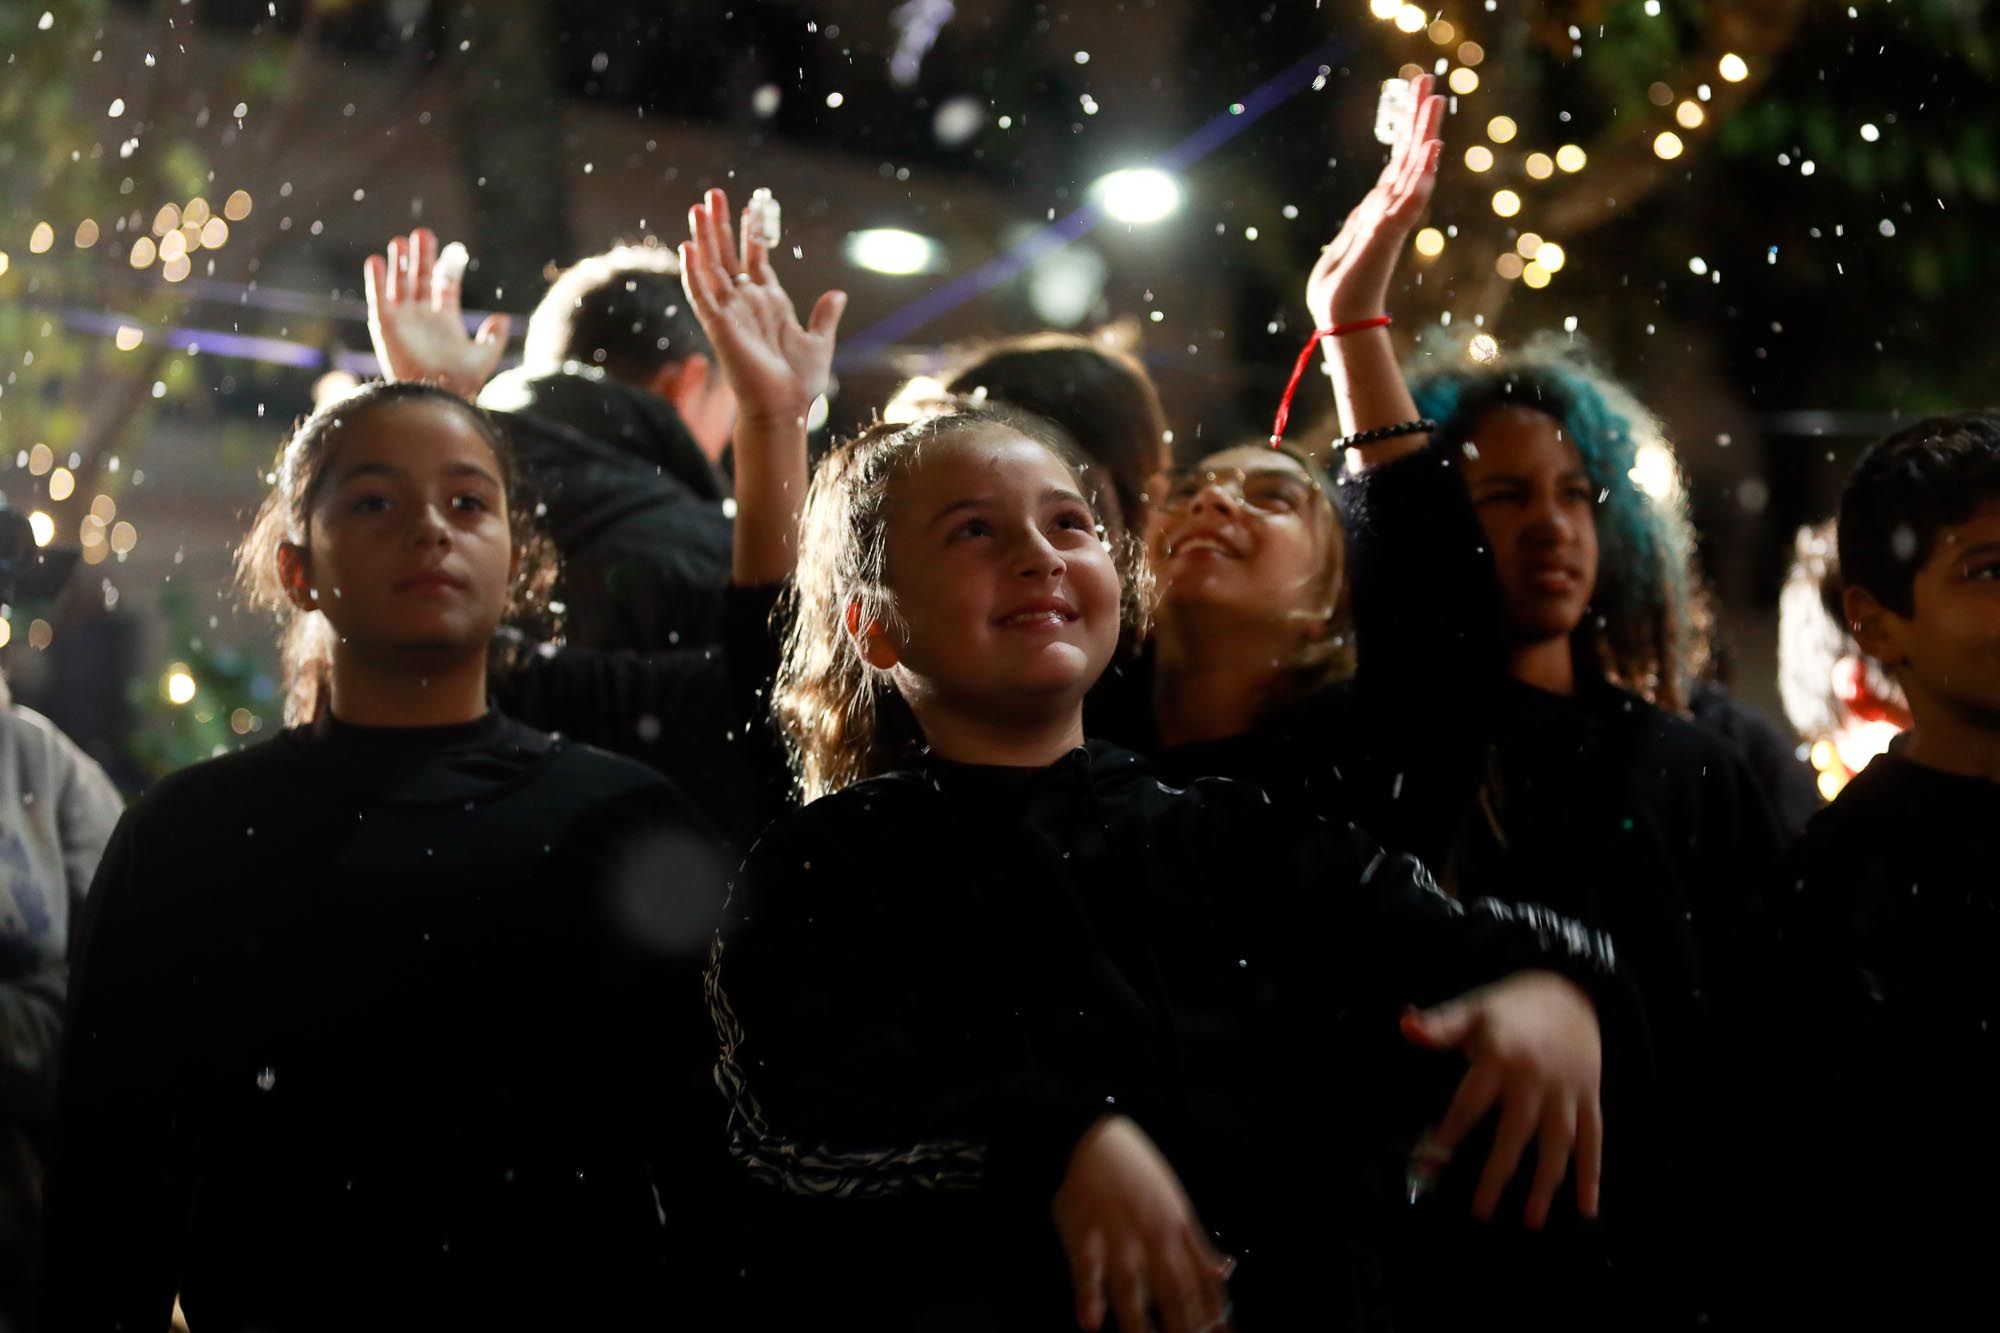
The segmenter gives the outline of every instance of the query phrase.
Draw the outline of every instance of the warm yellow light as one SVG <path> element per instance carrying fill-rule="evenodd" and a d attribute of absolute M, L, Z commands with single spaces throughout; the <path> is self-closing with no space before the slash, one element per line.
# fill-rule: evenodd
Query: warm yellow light
<path fill-rule="evenodd" d="M 1440 18 L 1430 23 L 1426 31 L 1430 39 L 1436 44 L 1442 46 L 1450 45 L 1456 38 L 1456 27 L 1447 20 Z"/>
<path fill-rule="evenodd" d="M 46 253 L 54 244 L 54 229 L 48 221 L 39 221 L 32 230 L 29 245 L 30 253 L 39 254 Z"/>
<path fill-rule="evenodd" d="M 134 269 L 143 269 L 149 266 L 157 256 L 157 247 L 151 236 L 141 236 L 134 242 L 129 255 L 129 262 Z"/>
<path fill-rule="evenodd" d="M 92 502 L 89 513 L 101 524 L 110 523 L 116 515 L 116 502 L 109 494 L 99 494 Z"/>
<path fill-rule="evenodd" d="M 183 211 L 182 225 L 202 226 L 212 215 L 211 207 L 204 198 L 197 196 L 189 202 Z"/>
<path fill-rule="evenodd" d="M 1566 263 L 1566 252 L 1562 246 L 1552 241 L 1543 241 L 1533 256 L 1535 260 L 1551 273 L 1560 271 Z"/>
<path fill-rule="evenodd" d="M 50 500 L 60 502 L 67 501 L 74 492 L 76 479 L 74 474 L 69 468 L 56 468 L 49 476 L 47 487 Z"/>
<path fill-rule="evenodd" d="M 38 476 L 46 474 L 54 465 L 54 452 L 45 442 L 38 442 L 30 449 L 28 466 L 31 474 Z"/>
<path fill-rule="evenodd" d="M 230 725 L 233 732 L 239 735 L 248 735 L 255 725 L 258 719 L 245 708 L 238 707 L 230 714 Z"/>
<path fill-rule="evenodd" d="M 29 522 L 32 536 L 37 547 L 46 547 L 54 538 L 56 530 L 53 518 L 44 511 L 36 510 L 29 513 Z"/>
<path fill-rule="evenodd" d="M 1520 279 L 1526 263 L 1516 254 L 1510 251 L 1502 254 L 1496 259 L 1495 269 L 1500 276 L 1510 281 Z"/>
<path fill-rule="evenodd" d="M 177 205 L 170 203 L 162 206 L 156 214 L 152 226 L 152 231 L 155 236 L 165 236 L 168 232 L 176 230 L 181 226 L 181 215 Z"/>
<path fill-rule="evenodd" d="M 179 283 L 191 275 L 192 267 L 191 260 L 185 255 L 166 262 L 162 266 L 162 276 L 168 283 Z"/>
<path fill-rule="evenodd" d="M 1520 211 L 1521 201 L 1518 194 L 1508 189 L 1501 189 L 1493 195 L 1491 203 L 1494 212 L 1501 217 L 1513 217 Z"/>
<path fill-rule="evenodd" d="M 1504 144 L 1513 140 L 1518 132 L 1516 124 L 1509 116 L 1499 115 L 1489 120 L 1486 128 L 1490 139 L 1496 143 Z"/>
<path fill-rule="evenodd" d="M 224 203 L 223 216 L 231 222 L 240 222 L 249 216 L 253 207 L 252 197 L 247 191 L 239 189 L 233 192 Z"/>
<path fill-rule="evenodd" d="M 1544 242 L 1538 234 L 1531 232 L 1524 232 L 1518 238 L 1516 244 L 1516 252 L 1526 259 L 1533 259 Z"/>
<path fill-rule="evenodd" d="M 189 250 L 186 231 L 176 229 L 165 234 L 158 246 L 159 257 L 164 263 L 185 257 Z"/>
<path fill-rule="evenodd" d="M 93 219 L 85 218 L 78 225 L 74 233 L 73 242 L 76 248 L 85 249 L 93 247 L 100 238 L 100 228 Z"/>
<path fill-rule="evenodd" d="M 4 619 L 0 619 L 0 647 L 4 647 L 11 641 L 12 635 L 11 621 Z"/>
<path fill-rule="evenodd" d="M 109 531 L 109 545 L 114 553 L 121 556 L 129 553 L 136 546 L 138 535 L 135 526 L 128 521 L 120 520 Z"/>
<path fill-rule="evenodd" d="M 1403 5 L 1402 0 L 1370 0 L 1370 13 L 1378 19 L 1389 20 L 1396 18 Z"/>
<path fill-rule="evenodd" d="M 0 251 L 0 275 L 4 275 L 8 270 L 10 266 L 10 259 L 5 251 Z"/>
<path fill-rule="evenodd" d="M 1414 242 L 1414 247 L 1419 254 L 1426 257 L 1434 257 L 1442 253 L 1445 246 L 1445 235 L 1436 227 L 1424 227 L 1417 233 Z"/>
<path fill-rule="evenodd" d="M 185 243 L 187 252 L 192 253 L 202 248 L 202 228 L 192 223 L 184 223 L 180 229 L 180 233 Z"/>
<path fill-rule="evenodd" d="M 1483 61 L 1485 54 L 1482 46 L 1476 42 L 1468 41 L 1461 44 L 1457 53 L 1459 61 L 1466 66 L 1477 66 Z"/>
<path fill-rule="evenodd" d="M 197 691 L 196 682 L 188 668 L 184 664 L 174 663 L 165 674 L 162 683 L 162 691 L 168 702 L 176 706 L 182 706 L 192 701 Z"/>
<path fill-rule="evenodd" d="M 1674 93 L 1672 87 L 1665 83 L 1656 81 L 1648 87 L 1648 97 L 1652 104 L 1663 108 L 1671 104 L 1674 100 Z"/>
<path fill-rule="evenodd" d="M 84 545 L 82 553 L 83 562 L 87 565 L 96 565 L 105 561 L 109 556 L 109 547 L 101 542 L 95 545 Z"/>
<path fill-rule="evenodd" d="M 114 340 L 116 348 L 121 351 L 132 351 L 142 344 L 144 337 L 143 331 L 138 327 L 130 325 L 121 325 L 116 332 Z"/>
<path fill-rule="evenodd" d="M 1406 33 L 1413 34 L 1423 31 L 1428 24 L 1428 20 L 1424 10 L 1413 4 L 1405 4 L 1397 12 L 1394 20 L 1397 28 Z"/>
<path fill-rule="evenodd" d="M 1525 160 L 1524 169 L 1531 178 L 1538 180 L 1546 180 L 1554 174 L 1555 166 L 1552 158 L 1547 153 L 1537 152 L 1529 155 Z"/>
<path fill-rule="evenodd" d="M 79 543 L 86 548 L 104 544 L 106 540 L 106 526 L 104 520 L 99 519 L 95 514 L 88 514 L 79 523 Z"/>
<path fill-rule="evenodd" d="M 229 237 L 229 226 L 221 217 L 211 217 L 202 227 L 200 237 L 203 246 L 211 250 L 225 245 Z"/>
<path fill-rule="evenodd" d="M 1656 138 L 1653 146 L 1655 154 L 1663 160 L 1672 160 L 1679 157 L 1684 150 L 1684 144 L 1677 134 L 1671 131 L 1663 131 Z"/>
<path fill-rule="evenodd" d="M 1497 359 L 1500 349 L 1497 339 L 1486 333 L 1480 333 L 1471 339 L 1467 348 L 1469 359 L 1482 364 L 1489 363 Z"/>
<path fill-rule="evenodd" d="M 1478 89 L 1480 80 L 1477 72 L 1470 68 L 1462 65 L 1451 70 L 1446 83 L 1453 94 L 1463 96 L 1469 95 Z"/>
<path fill-rule="evenodd" d="M 1534 289 L 1540 289 L 1548 286 L 1552 276 L 1549 270 L 1539 262 L 1529 261 L 1523 267 L 1521 278 L 1525 285 Z"/>
<path fill-rule="evenodd" d="M 1467 149 L 1464 155 L 1464 161 L 1467 168 L 1475 172 L 1484 172 L 1492 167 L 1495 159 L 1491 150 L 1482 145 L 1473 145 Z"/>
<path fill-rule="evenodd" d="M 1748 77 L 1749 69 L 1743 58 L 1734 53 L 1725 53 L 1718 62 L 1718 72 L 1726 82 L 1740 82 Z"/>
<path fill-rule="evenodd" d="M 47 620 L 38 618 L 31 622 L 28 635 L 28 640 L 31 647 L 37 650 L 46 650 L 53 641 L 53 627 Z"/>
<path fill-rule="evenodd" d="M 1407 81 L 1417 78 L 1426 73 L 1425 68 L 1421 65 L 1411 62 L 1406 62 L 1398 70 L 1398 78 Z"/>
<path fill-rule="evenodd" d="M 1573 173 L 1581 170 L 1587 164 L 1587 154 L 1579 145 L 1567 144 L 1560 147 L 1555 156 L 1556 165 L 1563 171 Z"/>
<path fill-rule="evenodd" d="M 1683 100 L 1676 109 L 1676 121 L 1683 128 L 1692 130 L 1700 127 L 1705 121 L 1705 112 L 1698 102 L 1691 100 Z"/>

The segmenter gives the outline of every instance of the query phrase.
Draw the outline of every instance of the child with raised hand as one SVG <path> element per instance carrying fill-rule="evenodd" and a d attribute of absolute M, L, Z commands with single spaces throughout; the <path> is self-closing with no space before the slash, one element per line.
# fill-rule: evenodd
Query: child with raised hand
<path fill-rule="evenodd" d="M 1844 1326 L 1950 1327 L 1990 1300 L 1991 1197 L 2000 1184 L 2000 1154 L 1989 1128 L 2000 1109 L 2000 992 L 1993 960 L 2000 951 L 2000 413 L 1989 409 L 1921 420 L 1874 445 L 1856 465 L 1839 503 L 1838 548 L 1845 620 L 1860 648 L 1899 688 L 1911 726 L 1851 779 L 1788 854 L 1771 887 L 1778 946 L 1765 1013 L 1749 1036 L 1766 1068 L 1775 1104 L 1764 1155 L 1745 1167 L 1767 1172 L 1780 1246 L 1756 1249 L 1779 1318 Z"/>
<path fill-rule="evenodd" d="M 1083 740 L 1082 701 L 1115 650 L 1121 591 L 1074 453 L 1042 423 L 966 409 L 905 426 L 879 426 L 831 454 L 815 478 L 804 521 L 796 616 L 775 700 L 813 804 L 774 825 L 742 867 L 709 981 L 734 1153 L 756 1177 L 794 1197 L 791 1242 L 768 1253 L 762 1286 L 781 1283 L 821 1320 L 866 1316 L 876 1327 L 1051 1326 L 1069 1303 L 1081 1328 L 1212 1328 L 1225 1312 L 1226 1250 L 1240 1259 L 1235 1310 L 1243 1328 L 1379 1315 L 1349 1223 L 1362 1148 L 1342 1135 L 1349 1103 L 1390 1104 L 1405 1091 L 1383 1050 L 1405 1005 L 1443 1005 L 1402 1019 L 1408 1040 L 1463 1051 L 1472 1064 L 1436 1135 L 1442 1152 L 1498 1105 L 1502 1114 L 1477 1204 L 1490 1212 L 1532 1140 L 1538 1149 L 1526 1211 L 1538 1223 L 1574 1164 L 1579 1207 L 1594 1211 L 1600 1146 L 1597 1024 L 1584 990 L 1605 994 L 1611 959 L 1596 936 L 1540 911 L 1451 902 L 1411 860 L 1382 853 L 1362 833 L 1284 814 L 1246 783 L 1162 784 L 1137 756 Z M 1306 1196 L 1269 1166 L 1305 1153 L 1327 1174 Z M 1367 1033 L 1374 1062 L 1342 1059 L 1341 1015 Z"/>
<path fill-rule="evenodd" d="M 159 782 L 119 823 L 89 895 L 77 949 L 49 1199 L 45 1316 L 53 1329 L 166 1328 L 177 1294 L 193 1327 L 350 1328 L 381 1324 L 512 1328 L 662 1322 L 706 1301 L 718 1115 L 699 1084 L 707 1045 L 699 965 L 721 905 L 721 870 L 700 817 L 646 768 L 533 730 L 488 708 L 493 633 L 532 568 L 505 441 L 480 410 L 436 386 L 374 383 L 324 407 L 296 429 L 279 459 L 274 487 L 238 556 L 245 590 L 281 622 L 290 727 L 265 743 L 188 768 Z"/>
<path fill-rule="evenodd" d="M 1655 1083 L 1625 1081 L 1606 1230 L 1565 1253 L 1494 1233 L 1454 1235 L 1450 1220 L 1411 1248 L 1411 1320 L 1446 1323 L 1494 1310 L 1485 1284 L 1447 1290 L 1429 1277 L 1441 1249 L 1473 1271 L 1531 1276 L 1519 1314 L 1553 1326 L 1692 1321 L 1706 1308 L 1700 1215 L 1724 1080 L 1714 1063 L 1734 1014 L 1729 1003 L 1747 905 L 1780 846 L 1774 819 L 1738 754 L 1682 716 L 1696 619 L 1685 516 L 1651 499 L 1631 477 L 1639 444 L 1658 429 L 1630 395 L 1575 356 L 1537 346 L 1481 369 L 1433 368 L 1406 385 L 1386 329 L 1392 273 L 1433 185 L 1444 105 L 1419 78 L 1414 129 L 1314 269 L 1306 290 L 1334 383 L 1350 469 L 1341 491 L 1351 550 L 1349 576 L 1361 681 L 1404 690 L 1409 706 L 1374 708 L 1369 762 L 1345 774 L 1353 810 L 1385 842 L 1441 865 L 1453 890 L 1545 905 L 1611 934 L 1645 1005 Z M 1447 703 L 1457 735 L 1438 736 L 1431 701 Z"/>
<path fill-rule="evenodd" d="M 689 211 L 689 240 L 679 248 L 680 282 L 738 407 L 734 430 L 736 508 L 729 587 L 722 591 L 722 642 L 683 650 L 612 654 L 578 649 L 519 656 L 492 681 L 497 702 L 522 720 L 652 764 L 680 786 L 738 846 L 747 846 L 791 795 L 782 748 L 768 729 L 769 685 L 779 652 L 771 612 L 796 559 L 798 517 L 807 486 L 806 413 L 827 385 L 837 325 L 847 297 L 837 290 L 821 294 L 804 323 L 780 283 L 756 229 L 746 224 L 738 243 L 724 192 L 713 189 Z M 392 244 L 387 271 L 394 273 L 399 257 L 415 274 L 394 297 L 379 256 L 369 260 L 371 314 L 384 361 L 400 377 L 429 379 L 463 387 L 490 371 L 482 345 L 467 337 L 456 313 L 456 286 L 434 278 L 436 238 L 422 230 Z M 432 292 L 429 303 L 411 294 Z"/>

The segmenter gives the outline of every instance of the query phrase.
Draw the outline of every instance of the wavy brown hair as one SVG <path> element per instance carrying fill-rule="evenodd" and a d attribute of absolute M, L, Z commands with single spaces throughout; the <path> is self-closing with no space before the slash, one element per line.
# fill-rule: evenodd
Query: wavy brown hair
<path fill-rule="evenodd" d="M 496 642 L 496 667 L 506 667 L 525 641 L 554 637 L 557 611 L 548 598 L 558 572 L 552 547 L 537 529 L 533 516 L 517 508 L 516 464 L 509 440 L 486 412 L 450 391 L 426 383 L 373 381 L 318 408 L 294 427 L 267 478 L 272 486 L 235 556 L 235 579 L 247 607 L 270 613 L 278 623 L 285 720 L 291 725 L 307 725 L 318 719 L 328 704 L 334 636 L 330 622 L 318 611 L 301 611 L 288 597 L 279 574 L 279 549 L 287 543 L 309 549 L 309 512 L 328 476 L 343 433 L 372 412 L 405 403 L 443 403 L 465 414 L 494 455 L 508 505 L 510 534 L 520 562 L 508 606 L 508 621 L 518 634 Z"/>
<path fill-rule="evenodd" d="M 867 663 L 846 627 L 847 607 L 858 603 L 860 621 L 900 627 L 894 594 L 888 580 L 886 533 L 898 482 L 921 463 L 925 453 L 984 430 L 1000 427 L 1042 445 L 1075 474 L 1095 514 L 1103 480 L 1059 428 L 1039 418 L 990 407 L 954 406 L 910 423 L 879 423 L 832 451 L 815 472 L 804 509 L 786 647 L 774 686 L 773 711 L 789 743 L 802 799 L 810 801 L 899 767 L 920 751 L 925 741 L 915 716 L 886 673 Z M 1123 581 L 1120 613 L 1129 620 L 1139 614 L 1146 590 Z"/>

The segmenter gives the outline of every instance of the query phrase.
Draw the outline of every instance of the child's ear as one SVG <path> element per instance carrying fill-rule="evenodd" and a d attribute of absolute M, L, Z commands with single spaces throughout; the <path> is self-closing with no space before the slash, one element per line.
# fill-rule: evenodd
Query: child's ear
<path fill-rule="evenodd" d="M 1907 661 L 1902 644 L 1902 630 L 1907 622 L 1886 607 L 1866 588 L 1851 586 L 1843 591 L 1842 608 L 1857 644 L 1865 654 L 1892 670 Z"/>
<path fill-rule="evenodd" d="M 313 586 L 309 553 L 303 546 L 285 541 L 278 547 L 277 556 L 280 581 L 288 598 L 299 611 L 309 612 L 318 609 L 317 591 Z"/>
<path fill-rule="evenodd" d="M 846 630 L 864 661 L 881 670 L 890 670 L 900 662 L 900 656 L 895 645 L 880 619 L 872 616 L 864 620 L 862 601 L 858 598 L 849 600 L 844 617 Z"/>

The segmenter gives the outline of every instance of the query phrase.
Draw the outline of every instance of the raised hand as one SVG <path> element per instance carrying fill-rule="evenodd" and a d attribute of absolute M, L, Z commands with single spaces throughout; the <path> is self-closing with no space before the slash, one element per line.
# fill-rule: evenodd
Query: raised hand
<path fill-rule="evenodd" d="M 1390 283 L 1406 242 L 1432 195 L 1443 145 L 1438 135 L 1445 109 L 1444 97 L 1432 93 L 1433 79 L 1427 74 L 1412 79 L 1415 110 L 1391 149 L 1389 160 L 1372 189 L 1350 213 L 1341 229 L 1315 265 L 1307 284 L 1307 306 L 1319 328 L 1375 317 L 1385 313 Z"/>
<path fill-rule="evenodd" d="M 370 255 L 364 265 L 364 283 L 371 339 L 385 379 L 433 382 L 469 398 L 491 378 L 504 351 L 512 323 L 504 313 L 488 316 L 473 337 L 466 333 L 461 308 L 462 273 L 438 261 L 438 238 L 426 227 L 390 239 L 386 255 Z"/>
<path fill-rule="evenodd" d="M 741 416 L 747 424 L 803 422 L 813 400 L 825 391 L 828 382 L 837 326 L 847 300 L 845 293 L 831 290 L 817 298 L 807 323 L 802 326 L 793 303 L 780 284 L 753 226 L 744 226 L 740 249 L 733 235 L 726 193 L 714 188 L 689 213 L 690 239 L 680 247 L 683 287 L 736 396 Z"/>
<path fill-rule="evenodd" d="M 1430 1152 L 1445 1159 L 1496 1104 L 1501 1115 L 1494 1142 L 1473 1199 L 1473 1213 L 1483 1220 L 1491 1218 L 1531 1139 L 1537 1143 L 1537 1163 L 1524 1217 L 1529 1227 L 1541 1228 L 1575 1154 L 1578 1209 L 1587 1217 L 1596 1216 L 1601 1176 L 1603 1129 L 1600 1098 L 1602 1059 L 1600 1033 L 1592 1003 L 1574 984 L 1553 973 L 1527 971 L 1429 1010 L 1404 1016 L 1403 1035 L 1414 1044 L 1435 1050 L 1458 1049 L 1471 1063 L 1439 1127 L 1430 1135 Z"/>
<path fill-rule="evenodd" d="M 1172 1168 L 1136 1123 L 1120 1115 L 1099 1120 L 1078 1142 L 1052 1206 L 1057 1231 L 1070 1263 L 1078 1326 L 1093 1333 L 1104 1327 L 1107 1312 L 1115 1312 L 1120 1333 L 1148 1333 L 1154 1326 L 1150 1312 L 1157 1311 L 1166 1333 L 1199 1333 L 1222 1326 L 1227 1310 L 1225 1283 L 1233 1263 L 1213 1250 Z"/>

